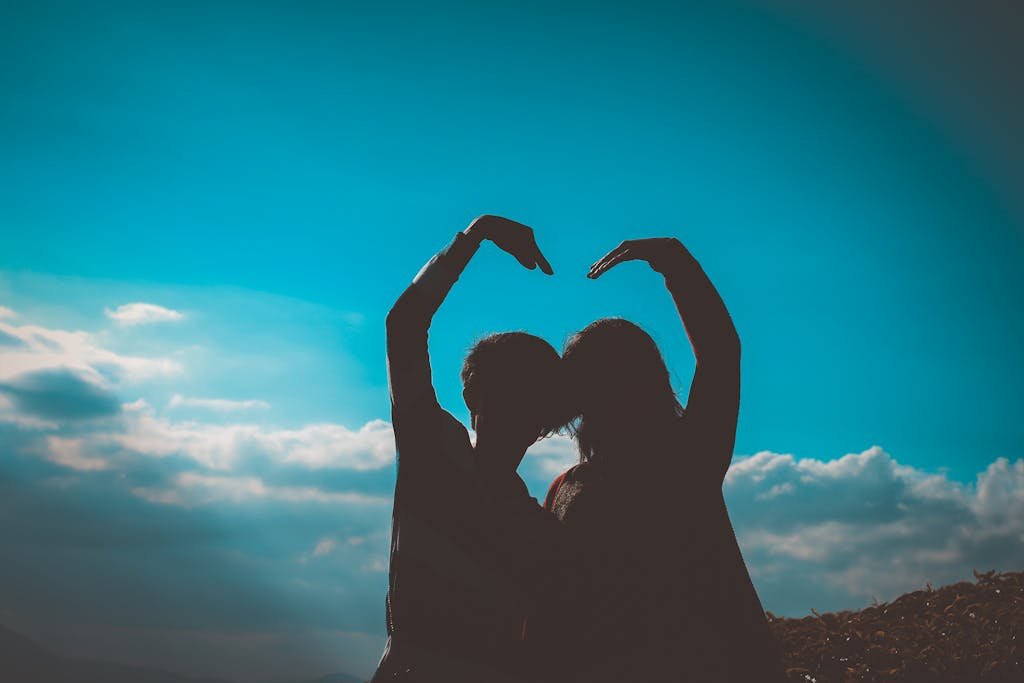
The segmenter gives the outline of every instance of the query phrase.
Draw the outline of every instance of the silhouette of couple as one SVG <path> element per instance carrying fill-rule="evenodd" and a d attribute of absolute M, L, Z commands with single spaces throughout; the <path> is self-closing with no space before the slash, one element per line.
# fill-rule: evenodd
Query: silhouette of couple
<path fill-rule="evenodd" d="M 678 402 L 665 364 L 653 339 L 637 325 L 622 319 L 600 319 L 569 338 L 561 357 L 545 340 L 522 332 L 494 334 L 473 345 L 462 367 L 463 394 L 476 434 L 475 445 L 463 425 L 439 406 L 432 385 L 427 343 L 431 319 L 480 245 L 487 240 L 516 258 L 524 267 L 554 274 L 527 226 L 498 216 L 482 216 L 429 261 L 395 303 L 387 318 L 387 355 L 398 468 L 394 505 L 387 612 L 388 644 L 372 682 L 697 681 L 782 681 L 781 660 L 732 530 L 721 489 L 732 454 L 739 403 L 740 342 L 726 308 L 697 261 L 674 237 L 626 241 L 592 265 L 587 277 L 596 279 L 621 262 L 644 261 L 664 277 L 696 356 L 696 369 L 685 409 Z M 555 480 L 541 508 L 515 471 L 531 444 L 565 426 L 575 438 L 581 461 Z"/>

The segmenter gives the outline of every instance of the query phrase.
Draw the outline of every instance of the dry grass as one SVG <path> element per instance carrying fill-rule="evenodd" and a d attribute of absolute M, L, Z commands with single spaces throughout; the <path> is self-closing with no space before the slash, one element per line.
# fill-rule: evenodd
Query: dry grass
<path fill-rule="evenodd" d="M 1024 682 L 1024 572 L 975 574 L 976 583 L 964 582 L 935 589 L 931 587 L 903 595 L 892 602 L 874 605 L 862 610 L 820 614 L 797 619 L 775 617 L 768 613 L 771 626 L 784 652 L 789 681 L 808 683 L 844 683 L 850 681 L 904 681 L 917 683 Z"/>

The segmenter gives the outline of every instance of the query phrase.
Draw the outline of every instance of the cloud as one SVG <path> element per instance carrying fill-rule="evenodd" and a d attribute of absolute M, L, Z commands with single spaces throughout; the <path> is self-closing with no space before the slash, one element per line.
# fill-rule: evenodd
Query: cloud
<path fill-rule="evenodd" d="M 53 463 L 78 471 L 91 471 L 106 470 L 110 468 L 110 463 L 103 458 L 86 456 L 82 454 L 83 440 L 79 438 L 64 438 L 53 436 L 47 436 L 43 453 L 43 457 Z"/>
<path fill-rule="evenodd" d="M 239 400 L 216 398 L 185 397 L 179 394 L 173 394 L 167 408 L 188 407 L 200 408 L 217 412 L 234 412 L 255 409 L 270 409 L 270 404 L 266 401 L 257 399 Z"/>
<path fill-rule="evenodd" d="M 578 462 L 578 452 L 574 441 L 569 437 L 559 433 L 536 442 L 528 451 L 526 457 L 531 467 L 537 468 L 539 472 L 549 477 L 557 476 Z"/>
<path fill-rule="evenodd" d="M 152 503 L 189 507 L 270 500 L 281 503 L 378 504 L 383 498 L 381 481 L 329 475 L 318 481 L 302 472 L 372 472 L 391 468 L 395 457 L 392 428 L 388 422 L 374 419 L 355 429 L 334 423 L 313 423 L 290 428 L 247 422 L 216 422 L 172 419 L 158 415 L 146 400 L 125 401 L 118 395 L 130 391 L 130 381 L 155 371 L 181 368 L 162 359 L 127 356 L 105 349 L 93 335 L 27 325 L 13 326 L 0 321 L 0 328 L 25 348 L 0 347 L 0 423 L 39 433 L 28 451 L 45 461 L 74 472 L 116 471 L 129 492 Z M 167 407 L 196 407 L 223 414 L 249 409 L 270 409 L 268 401 L 188 397 L 176 392 Z M 351 490 L 351 480 L 370 487 L 368 493 Z"/>
<path fill-rule="evenodd" d="M 119 469 L 67 469 L 15 447 L 0 459 L 0 537 L 0 585 L 4 586 L 3 622 L 35 636 L 61 652 L 87 641 L 98 630 L 110 630 L 110 639 L 96 652 L 122 660 L 118 652 L 140 653 L 135 644 L 149 642 L 151 651 L 143 657 L 164 657 L 171 669 L 174 661 L 193 661 L 198 652 L 207 652 L 196 673 L 208 673 L 211 662 L 240 678 L 259 679 L 261 667 L 282 679 L 338 669 L 358 660 L 361 668 L 379 653 L 383 638 L 382 596 L 385 584 L 378 574 L 366 574 L 362 568 L 386 552 L 386 541 L 339 548 L 307 566 L 293 559 L 326 537 L 339 538 L 348 530 L 364 536 L 385 530 L 390 507 L 388 500 L 369 507 L 376 512 L 365 521 L 332 503 L 299 504 L 286 500 L 307 492 L 287 491 L 282 495 L 268 484 L 253 506 L 239 506 L 227 501 L 196 507 L 150 502 L 124 489 Z M 350 648 L 342 659 L 336 650 L 310 648 L 309 633 L 327 628 L 366 633 L 363 653 Z M 225 660 L 214 647 L 204 648 L 203 633 L 219 632 L 225 640 L 252 640 L 245 667 Z M 194 480 L 190 484 L 198 496 L 218 497 L 231 487 L 223 482 Z M 42 441 L 56 457 L 79 454 L 73 441 Z M 191 630 L 196 637 L 170 653 L 164 651 L 168 642 Z M 313 665 L 288 650 L 300 646 Z M 4 444 L 13 445 L 12 435 L 0 431 Z M 52 632 L 67 629 L 63 639 Z"/>
<path fill-rule="evenodd" d="M 377 469 L 391 465 L 395 459 L 394 436 L 391 424 L 385 420 L 377 419 L 368 422 L 355 431 L 336 424 L 312 424 L 297 430 L 283 430 L 267 434 L 264 442 L 278 452 L 284 453 L 283 462 L 301 464 L 313 469 L 334 468 L 345 468 L 357 470 Z"/>
<path fill-rule="evenodd" d="M 74 421 L 112 416 L 120 412 L 120 404 L 116 396 L 101 386 L 85 379 L 75 372 L 65 367 L 32 371 L 16 376 L 8 381 L 0 383 L 0 393 L 5 394 L 18 412 L 29 416 L 49 420 L 70 420 Z"/>
<path fill-rule="evenodd" d="M 529 449 L 520 466 L 519 472 L 526 483 L 532 495 L 541 502 L 544 498 L 553 479 L 578 462 L 578 453 L 574 441 L 568 436 L 557 434 L 537 442 Z"/>
<path fill-rule="evenodd" d="M 930 582 L 936 585 L 969 578 L 972 569 L 1014 570 L 1024 566 L 1024 460 L 996 459 L 968 485 L 950 480 L 945 476 L 902 465 L 878 446 L 833 460 L 797 459 L 791 455 L 763 452 L 736 460 L 727 475 L 724 490 L 740 544 L 766 607 L 783 614 L 806 614 L 809 608 L 836 609 L 855 607 L 875 598 L 885 601 Z"/>
<path fill-rule="evenodd" d="M 0 346 L 0 381 L 38 370 L 67 369 L 85 380 L 97 385 L 137 381 L 180 374 L 183 368 L 180 362 L 172 358 L 132 356 L 118 353 L 103 347 L 95 335 L 84 331 L 70 331 L 30 325 L 13 325 L 0 319 L 0 334 L 8 341 Z"/>
<path fill-rule="evenodd" d="M 27 346 L 23 340 L 7 332 L 0 330 L 0 347 L 6 346 L 7 347 L 23 347 Z"/>
<path fill-rule="evenodd" d="M 301 563 L 306 563 L 314 559 L 329 555 L 335 551 L 339 546 L 339 542 L 337 538 L 333 537 L 324 537 L 319 539 L 311 551 L 302 554 L 297 560 Z"/>
<path fill-rule="evenodd" d="M 387 572 L 389 568 L 388 561 L 385 557 L 380 556 L 372 558 L 367 562 L 363 564 L 361 568 L 363 572 L 370 573 L 383 573 Z"/>
<path fill-rule="evenodd" d="M 309 469 L 348 469 L 362 471 L 378 469 L 392 465 L 395 455 L 393 433 L 389 422 L 374 419 L 356 430 L 334 423 L 309 424 L 295 429 L 275 429 L 252 423 L 217 424 L 196 422 L 173 422 L 144 409 L 126 413 L 124 427 L 120 432 L 93 435 L 92 439 L 99 447 L 105 443 L 115 443 L 136 453 L 160 457 L 178 455 L 186 457 L 207 468 L 215 470 L 232 470 L 247 457 L 262 457 L 276 463 L 294 465 Z"/>
<path fill-rule="evenodd" d="M 114 650 L 124 651 L 149 633 L 219 633 L 287 645 L 253 645 L 244 668 L 212 653 L 207 660 L 251 677 L 298 667 L 340 667 L 336 642 L 320 653 L 310 646 L 310 633 L 345 630 L 359 645 L 347 649 L 361 670 L 379 653 L 384 629 L 381 600 L 386 583 L 378 569 L 386 568 L 395 458 L 391 425 L 382 419 L 350 426 L 329 422 L 281 426 L 239 418 L 248 410 L 271 410 L 268 401 L 210 398 L 204 391 L 171 393 L 163 381 L 140 385 L 143 380 L 183 376 L 182 355 L 164 357 L 116 351 L 110 346 L 135 340 L 129 336 L 41 327 L 0 315 L 0 532 L 0 585 L 7 587 L 3 607 L 5 624 L 36 623 L 41 634 L 58 627 L 107 628 L 122 634 Z M 173 661 L 190 661 L 201 644 L 197 637 Z M 147 338 L 148 348 L 159 348 L 163 340 Z M 295 562 L 305 552 L 317 562 Z M 76 632 L 67 641 L 83 642 Z"/>
<path fill-rule="evenodd" d="M 294 503 L 373 505 L 384 505 L 392 502 L 389 497 L 372 495 L 351 491 L 340 492 L 328 491 L 313 487 L 297 487 L 268 485 L 260 477 L 211 475 L 192 472 L 186 472 L 176 476 L 171 487 L 136 487 L 131 490 L 133 494 L 152 503 L 190 507 L 215 503 L 247 503 L 268 501 Z"/>
<path fill-rule="evenodd" d="M 254 624 L 272 633 L 337 626 L 359 632 L 382 633 L 380 600 L 384 592 L 395 456 L 392 426 L 382 418 L 351 426 L 326 421 L 283 427 L 244 411 L 271 409 L 266 401 L 189 396 L 187 392 L 140 397 L 132 382 L 182 373 L 184 368 L 174 359 L 121 354 L 106 347 L 104 335 L 15 324 L 0 317 L 0 409 L 0 501 L 9 515 L 1 516 L 0 581 L 23 595 L 11 608 L 22 614 L 54 614 L 56 619 L 85 621 L 109 612 L 109 624 L 133 630 L 143 622 L 240 632 Z M 972 568 L 1019 569 L 1024 563 L 1024 461 L 995 460 L 969 484 L 901 464 L 879 447 L 831 460 L 765 452 L 734 459 L 723 488 L 740 544 L 765 607 L 779 614 L 801 615 L 811 608 L 844 610 L 920 587 L 968 578 Z M 576 448 L 570 438 L 556 435 L 532 446 L 519 469 L 533 493 L 541 499 L 551 479 L 576 462 Z"/>
<path fill-rule="evenodd" d="M 123 326 L 134 326 L 155 323 L 181 321 L 185 316 L 180 312 L 154 304 L 138 302 L 121 305 L 113 310 L 105 309 L 106 316 Z"/>
<path fill-rule="evenodd" d="M 323 538 L 317 543 L 312 552 L 312 557 L 320 557 L 329 554 L 337 547 L 338 543 L 337 539 L 333 538 Z"/>

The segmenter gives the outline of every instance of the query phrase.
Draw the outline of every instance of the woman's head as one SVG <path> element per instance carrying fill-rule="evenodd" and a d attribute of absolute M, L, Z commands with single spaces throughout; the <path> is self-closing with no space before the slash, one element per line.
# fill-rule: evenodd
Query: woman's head
<path fill-rule="evenodd" d="M 571 426 L 576 438 L 582 461 L 613 458 L 628 444 L 657 426 L 665 424 L 683 413 L 671 384 L 669 372 L 656 344 L 649 334 L 632 322 L 619 318 L 605 318 L 594 322 L 570 337 L 565 346 L 563 360 L 567 382 L 571 390 L 575 416 Z"/>
<path fill-rule="evenodd" d="M 566 422 L 567 410 L 561 359 L 555 349 L 543 339 L 523 332 L 509 332 L 489 335 L 476 343 L 465 357 L 461 374 L 465 402 L 471 413 L 477 436 L 525 449 L 540 437 L 548 435 Z"/>

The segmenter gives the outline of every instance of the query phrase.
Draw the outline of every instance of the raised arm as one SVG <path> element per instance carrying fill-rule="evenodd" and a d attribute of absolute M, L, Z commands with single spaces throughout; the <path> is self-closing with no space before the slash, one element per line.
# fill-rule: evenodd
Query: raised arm
<path fill-rule="evenodd" d="M 432 319 L 457 279 L 484 240 L 489 240 L 518 259 L 525 268 L 533 269 L 539 266 L 544 273 L 552 274 L 551 268 L 537 246 L 531 229 L 519 223 L 495 216 L 485 215 L 477 219 L 425 265 L 392 307 L 386 319 L 387 354 L 389 385 L 393 409 L 403 411 L 422 407 L 429 408 L 438 405 L 432 383 L 427 344 L 428 332 Z"/>
<path fill-rule="evenodd" d="M 666 285 L 675 303 L 696 359 L 696 367 L 686 407 L 685 428 L 687 436 L 707 461 L 716 480 L 722 482 L 731 461 L 738 415 L 740 388 L 740 344 L 738 335 L 722 299 L 697 261 L 678 239 L 672 238 L 653 238 L 625 241 L 591 267 L 588 277 L 596 278 L 616 264 L 631 260 L 644 260 L 656 271 L 664 275 Z"/>

